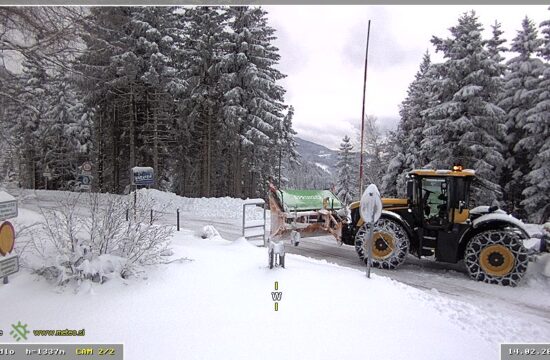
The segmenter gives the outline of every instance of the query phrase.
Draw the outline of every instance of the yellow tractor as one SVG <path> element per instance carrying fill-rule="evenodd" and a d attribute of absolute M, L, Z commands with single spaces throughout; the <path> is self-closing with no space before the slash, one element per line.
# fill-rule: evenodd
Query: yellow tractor
<path fill-rule="evenodd" d="M 530 237 L 521 221 L 494 206 L 479 206 L 469 210 L 469 190 L 476 173 L 472 170 L 466 170 L 459 166 L 454 166 L 452 170 L 413 170 L 408 174 L 407 185 L 407 199 L 382 199 L 383 209 L 381 217 L 375 225 L 372 246 L 372 266 L 388 269 L 394 269 L 404 262 L 408 252 L 420 257 L 430 257 L 440 262 L 455 263 L 463 259 L 471 278 L 488 283 L 509 286 L 516 286 L 526 271 L 529 259 L 527 250 L 523 245 L 523 240 Z M 340 239 L 343 243 L 354 246 L 360 258 L 366 262 L 365 236 L 367 232 L 367 226 L 359 214 L 360 202 L 350 204 L 350 218 L 343 224 Z"/>

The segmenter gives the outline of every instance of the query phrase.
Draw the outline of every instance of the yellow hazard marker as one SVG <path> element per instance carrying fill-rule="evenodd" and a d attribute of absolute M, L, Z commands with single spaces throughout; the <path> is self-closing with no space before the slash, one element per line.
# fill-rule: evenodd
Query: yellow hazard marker
<path fill-rule="evenodd" d="M 11 253 L 14 247 L 15 235 L 14 228 L 10 222 L 6 221 L 0 227 L 0 255 L 5 256 L 10 253 Z"/>

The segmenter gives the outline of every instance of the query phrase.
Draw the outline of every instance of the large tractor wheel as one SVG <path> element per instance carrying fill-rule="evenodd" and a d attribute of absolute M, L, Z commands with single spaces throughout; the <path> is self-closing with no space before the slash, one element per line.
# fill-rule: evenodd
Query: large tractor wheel
<path fill-rule="evenodd" d="M 396 221 L 386 218 L 381 218 L 374 226 L 372 244 L 372 266 L 385 269 L 395 269 L 404 261 L 409 249 L 410 241 L 409 237 L 405 229 Z M 355 242 L 355 247 L 360 259 L 366 263 L 368 261 L 367 256 L 366 236 L 368 232 L 368 224 L 363 224 L 356 233 Z"/>
<path fill-rule="evenodd" d="M 472 237 L 467 246 L 465 252 L 464 261 L 471 278 L 480 281 L 493 284 L 498 284 L 506 286 L 516 286 L 523 276 L 527 269 L 528 263 L 528 258 L 527 249 L 524 247 L 517 234 L 511 231 L 503 230 L 486 230 Z"/>

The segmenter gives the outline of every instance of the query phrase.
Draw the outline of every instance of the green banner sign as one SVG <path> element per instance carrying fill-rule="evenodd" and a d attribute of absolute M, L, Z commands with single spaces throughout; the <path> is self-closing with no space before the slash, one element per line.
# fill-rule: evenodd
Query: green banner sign
<path fill-rule="evenodd" d="M 336 210 L 342 208 L 343 206 L 339 199 L 330 191 L 326 190 L 278 190 L 277 193 L 279 199 L 283 205 L 285 212 L 292 211 L 299 211 L 318 210 L 323 208 L 323 199 L 328 198 L 327 208 Z"/>

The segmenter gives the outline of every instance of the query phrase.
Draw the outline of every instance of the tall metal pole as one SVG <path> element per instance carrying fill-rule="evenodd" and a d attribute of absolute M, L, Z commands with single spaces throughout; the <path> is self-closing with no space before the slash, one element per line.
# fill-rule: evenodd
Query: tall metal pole
<path fill-rule="evenodd" d="M 368 56 L 369 45 L 370 33 L 370 29 L 371 19 L 368 22 L 368 27 L 367 38 L 365 59 L 364 74 L 363 94 L 362 105 L 361 128 L 361 148 L 360 152 L 359 187 L 360 192 L 358 193 L 360 197 L 362 193 L 363 183 L 363 164 L 364 142 L 364 134 L 365 112 L 366 85 L 367 78 Z"/>

